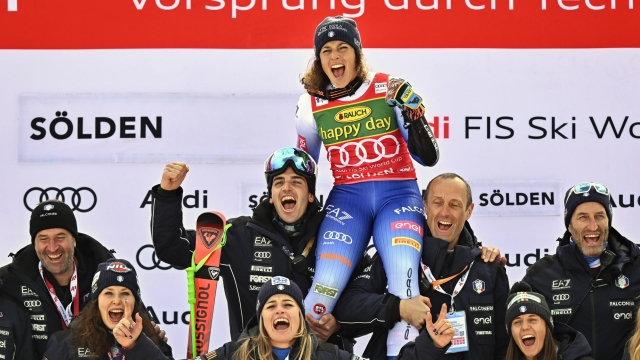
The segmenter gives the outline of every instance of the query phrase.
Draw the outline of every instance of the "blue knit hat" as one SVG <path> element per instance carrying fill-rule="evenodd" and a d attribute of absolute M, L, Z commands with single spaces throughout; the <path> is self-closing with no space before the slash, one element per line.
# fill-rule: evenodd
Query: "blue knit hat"
<path fill-rule="evenodd" d="M 341 16 L 337 16 L 333 17 L 327 17 L 317 26 L 314 38 L 314 46 L 316 58 L 318 58 L 322 47 L 328 42 L 336 40 L 344 41 L 353 47 L 357 52 L 362 50 L 362 46 L 359 31 L 358 31 L 356 22 L 352 19 Z"/>
<path fill-rule="evenodd" d="M 281 276 L 275 276 L 263 284 L 260 289 L 258 294 L 258 298 L 256 306 L 256 315 L 259 317 L 263 309 L 265 304 L 273 295 L 280 294 L 285 294 L 291 296 L 304 314 L 305 310 L 303 299 L 303 294 L 298 286 L 288 278 Z"/>

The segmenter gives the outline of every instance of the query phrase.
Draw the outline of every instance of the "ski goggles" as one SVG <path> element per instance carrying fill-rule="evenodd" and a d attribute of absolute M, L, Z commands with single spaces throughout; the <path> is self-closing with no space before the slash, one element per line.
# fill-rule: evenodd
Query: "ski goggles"
<path fill-rule="evenodd" d="M 272 154 L 269 157 L 265 162 L 264 168 L 265 176 L 275 173 L 279 171 L 284 171 L 289 163 L 297 173 L 302 173 L 301 175 L 317 177 L 317 165 L 311 156 L 303 150 L 296 148 L 283 148 L 276 151 Z"/>
<path fill-rule="evenodd" d="M 589 182 L 583 182 L 585 183 L 580 183 L 574 186 L 569 192 L 565 201 L 565 205 L 572 194 L 578 194 L 576 195 L 587 193 L 593 188 L 597 192 L 604 195 L 609 196 L 610 194 L 609 189 L 604 185 L 599 183 Z"/>

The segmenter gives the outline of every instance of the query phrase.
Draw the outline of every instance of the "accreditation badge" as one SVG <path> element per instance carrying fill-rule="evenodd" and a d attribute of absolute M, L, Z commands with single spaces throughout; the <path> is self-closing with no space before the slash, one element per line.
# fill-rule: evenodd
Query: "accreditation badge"
<path fill-rule="evenodd" d="M 451 345 L 445 354 L 463 352 L 469 350 L 468 339 L 468 333 L 467 328 L 465 311 L 456 311 L 452 313 L 447 313 L 446 318 L 450 321 L 455 333 L 451 341 Z"/>

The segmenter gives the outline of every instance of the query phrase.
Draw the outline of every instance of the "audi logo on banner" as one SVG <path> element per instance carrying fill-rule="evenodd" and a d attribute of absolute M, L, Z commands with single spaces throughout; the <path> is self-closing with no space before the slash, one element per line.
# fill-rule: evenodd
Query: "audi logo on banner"
<path fill-rule="evenodd" d="M 25 301 L 24 302 L 24 306 L 28 308 L 33 308 L 40 307 L 41 305 L 41 301 L 39 300 L 27 300 Z"/>
<path fill-rule="evenodd" d="M 254 252 L 254 257 L 260 259 L 269 259 L 271 256 L 271 252 Z"/>
<path fill-rule="evenodd" d="M 554 295 L 553 296 L 553 301 L 565 301 L 570 299 L 570 295 L 568 294 L 556 294 Z"/>
<path fill-rule="evenodd" d="M 323 238 L 327 240 L 332 240 L 341 241 L 347 244 L 351 244 L 352 242 L 352 238 L 348 235 L 340 232 L 334 231 L 328 231 L 324 233 Z"/>
<path fill-rule="evenodd" d="M 94 190 L 88 187 L 81 187 L 76 189 L 71 187 L 58 188 L 54 187 L 43 188 L 37 187 L 32 187 L 24 193 L 23 202 L 25 207 L 31 212 L 39 203 L 53 198 L 64 202 L 71 207 L 72 211 L 85 212 L 89 212 L 97 205 L 97 196 Z"/>
<path fill-rule="evenodd" d="M 140 268 L 147 270 L 159 269 L 160 270 L 168 270 L 173 268 L 179 270 L 184 270 L 184 268 L 179 267 L 170 265 L 164 263 L 158 259 L 155 251 L 153 245 L 147 244 L 139 248 L 136 254 L 136 261 Z"/>

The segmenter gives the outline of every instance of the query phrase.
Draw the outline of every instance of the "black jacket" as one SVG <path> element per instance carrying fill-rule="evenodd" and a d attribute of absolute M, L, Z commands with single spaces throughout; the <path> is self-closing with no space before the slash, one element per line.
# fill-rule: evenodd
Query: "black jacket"
<path fill-rule="evenodd" d="M 257 321 L 257 317 L 253 317 L 249 322 L 237 341 L 227 343 L 213 352 L 199 358 L 227 360 L 232 360 L 234 354 L 239 348 L 244 341 L 248 341 L 249 337 L 257 335 L 259 331 L 259 326 Z M 361 358 L 348 352 L 339 349 L 337 345 L 328 343 L 319 343 L 316 337 L 312 333 L 314 352 L 311 359 L 318 360 L 360 360 Z M 298 339 L 294 344 L 288 358 L 291 359 L 296 359 L 300 350 Z M 311 331 L 305 321 L 304 323 L 307 327 L 307 331 Z M 253 358 L 258 359 L 257 352 Z M 274 359 L 278 358 L 273 354 Z"/>
<path fill-rule="evenodd" d="M 23 339 L 34 344 L 35 358 L 41 358 L 47 346 L 49 336 L 58 331 L 62 330 L 62 320 L 43 281 L 38 269 L 39 260 L 37 256 L 33 245 L 28 245 L 20 250 L 15 256 L 12 263 L 0 268 L 0 278 L 4 282 L 3 291 L 5 295 L 21 307 L 27 309 L 30 314 L 30 325 L 32 329 L 31 340 Z M 78 279 L 80 308 L 90 301 L 91 283 L 98 264 L 113 257 L 112 253 L 90 236 L 80 233 L 76 243 L 75 256 L 78 261 Z M 26 342 L 24 346 L 30 346 Z M 0 312 L 4 311 L 1 307 Z"/>
<path fill-rule="evenodd" d="M 434 276 L 438 279 L 459 273 L 464 267 L 474 261 L 464 286 L 454 300 L 456 310 L 464 310 L 466 315 L 470 352 L 446 355 L 445 359 L 504 359 L 509 339 L 504 324 L 509 285 L 505 270 L 496 263 L 485 263 L 481 258 L 481 251 L 470 225 L 466 223 L 457 246 L 452 254 L 448 255 L 448 242 L 431 237 L 429 229 L 425 225 L 425 234 L 423 242 L 422 262 L 431 268 Z M 386 294 L 387 277 L 381 260 L 378 256 L 372 265 L 366 269 L 349 284 L 338 302 L 334 314 L 343 327 L 360 329 L 373 327 L 373 334 L 363 356 L 372 359 L 386 359 L 386 343 L 388 331 L 400 319 L 399 308 L 399 298 L 391 294 Z M 425 287 L 421 281 L 420 292 L 431 299 L 433 314 L 438 314 L 444 302 L 450 307 L 450 296 Z M 447 293 L 451 293 L 462 274 L 441 286 Z M 474 292 L 474 284 L 477 280 L 477 289 L 483 289 Z"/>
<path fill-rule="evenodd" d="M 18 304 L 3 293 L 3 283 L 0 278 L 0 359 L 31 360 L 37 358 L 34 354 L 33 343 L 31 340 L 31 326 L 29 320 L 29 314 L 26 309 Z"/>
<path fill-rule="evenodd" d="M 624 346 L 634 327 L 634 298 L 640 294 L 640 265 L 638 261 L 640 253 L 638 246 L 624 237 L 615 228 L 610 228 L 607 249 L 601 254 L 601 265 L 598 275 L 594 276 L 582 254 L 576 245 L 569 243 L 570 233 L 566 232 L 554 254 L 545 256 L 529 268 L 523 280 L 529 283 L 534 291 L 544 295 L 555 321 L 567 323 L 585 336 L 591 346 L 595 358 L 599 360 L 622 359 Z"/>
<path fill-rule="evenodd" d="M 44 360 L 71 360 L 88 359 L 91 353 L 89 349 L 81 348 L 76 347 L 71 339 L 70 329 L 58 332 L 50 336 L 47 349 L 42 358 Z M 127 350 L 123 349 L 116 341 L 112 334 L 109 333 L 110 338 L 127 360 L 173 360 L 172 356 L 163 354 L 163 351 L 157 346 L 142 332 L 134 347 Z M 108 353 L 103 356 L 91 359 L 104 360 L 109 360 Z M 167 354 L 171 353 L 167 348 L 163 348 Z"/>
<path fill-rule="evenodd" d="M 553 336 L 555 340 L 559 342 L 558 351 L 558 360 L 595 360 L 591 355 L 591 348 L 583 335 L 572 328 L 562 323 L 555 322 Z M 435 360 L 449 358 L 444 354 L 449 347 L 441 348 L 435 347 L 432 340 L 426 332 L 422 332 L 414 341 L 407 344 L 402 348 L 397 360 Z"/>
<path fill-rule="evenodd" d="M 284 230 L 274 219 L 275 209 L 266 199 L 255 208 L 252 217 L 244 216 L 228 220 L 232 225 L 227 232 L 227 241 L 222 250 L 220 265 L 228 307 L 230 334 L 232 340 L 237 340 L 246 324 L 255 314 L 258 291 L 261 285 L 275 276 L 284 276 L 293 280 L 306 296 L 311 286 L 315 269 L 315 253 L 317 246 L 316 236 L 318 228 L 325 215 L 316 202 L 309 204 L 305 214 L 304 233 L 296 239 L 289 239 Z M 151 225 L 152 238 L 156 253 L 159 259 L 174 266 L 187 267 L 191 265 L 192 253 L 195 247 L 195 231 L 185 229 L 182 223 L 182 188 L 168 192 L 160 189 L 165 196 L 158 193 L 159 184 L 152 188 L 153 199 Z M 335 334 L 328 340 L 348 351 L 352 349 L 352 343 Z M 312 242 L 308 255 L 295 269 L 290 255 L 301 255 L 308 243 Z"/>

